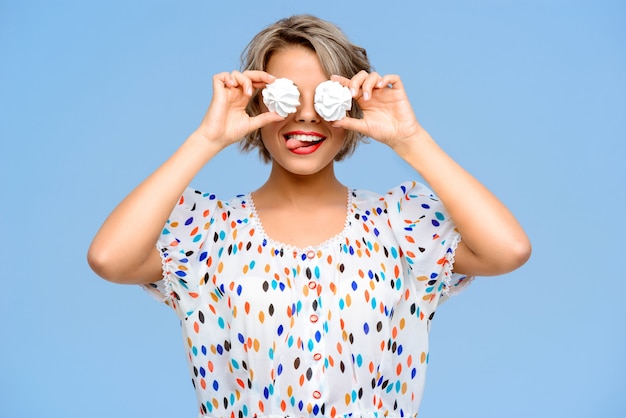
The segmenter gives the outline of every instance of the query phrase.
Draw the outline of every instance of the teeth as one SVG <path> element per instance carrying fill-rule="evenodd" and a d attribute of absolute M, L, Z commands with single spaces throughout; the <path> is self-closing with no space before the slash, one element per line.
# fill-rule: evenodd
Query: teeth
<path fill-rule="evenodd" d="M 322 137 L 310 135 L 288 135 L 287 138 L 289 139 L 293 139 L 304 142 L 315 142 L 320 141 L 325 138 Z"/>

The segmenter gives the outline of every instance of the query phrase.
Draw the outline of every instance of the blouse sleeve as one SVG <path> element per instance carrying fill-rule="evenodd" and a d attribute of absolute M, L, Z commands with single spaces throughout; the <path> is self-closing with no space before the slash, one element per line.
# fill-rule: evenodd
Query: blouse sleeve
<path fill-rule="evenodd" d="M 453 221 L 448 214 L 441 201 L 424 185 L 416 182 L 406 182 L 388 192 L 385 198 L 391 228 L 394 232 L 409 268 L 416 279 L 421 280 L 427 283 L 426 296 L 436 303 L 442 303 L 450 296 L 459 292 L 471 282 L 472 277 L 452 272 L 454 262 L 455 250 L 462 239 Z"/>
<path fill-rule="evenodd" d="M 198 303 L 199 289 L 203 282 L 201 274 L 201 269 L 207 258 L 207 236 L 214 219 L 214 214 L 218 202 L 213 194 L 204 194 L 188 187 L 177 203 L 164 227 L 156 244 L 162 258 L 163 277 L 160 281 L 142 286 L 158 300 L 172 307 L 182 320 L 193 313 Z"/>

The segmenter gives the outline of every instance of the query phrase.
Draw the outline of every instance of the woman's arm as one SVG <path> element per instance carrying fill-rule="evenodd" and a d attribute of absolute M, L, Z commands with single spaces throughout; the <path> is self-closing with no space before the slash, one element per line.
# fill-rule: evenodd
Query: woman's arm
<path fill-rule="evenodd" d="M 245 110 L 254 88 L 259 88 L 273 81 L 273 77 L 263 72 L 252 71 L 244 73 L 222 73 L 213 77 L 213 97 L 208 110 L 200 126 L 171 157 L 128 195 L 113 211 L 105 221 L 92 242 L 87 257 L 91 268 L 104 279 L 119 283 L 136 284 L 153 282 L 161 277 L 161 260 L 155 246 L 161 231 L 182 193 L 202 167 L 225 147 L 240 140 L 248 133 L 268 123 L 283 119 L 274 113 L 264 113 L 255 117 L 249 117 Z"/>
<path fill-rule="evenodd" d="M 88 261 L 92 269 L 102 278 L 119 283 L 146 283 L 158 280 L 161 275 L 161 267 L 160 256 L 155 248 L 155 244 L 165 223 L 185 188 L 204 164 L 220 151 L 219 146 L 208 141 L 195 131 L 170 158 L 130 193 L 113 211 L 105 221 L 93 240 L 88 252 Z"/>
<path fill-rule="evenodd" d="M 511 212 L 490 191 L 446 154 L 435 142 L 424 129 L 420 133 L 395 145 L 394 150 L 418 172 L 441 200 L 458 229 L 462 238 L 455 255 L 454 272 L 470 275 L 497 275 L 509 272 L 523 265 L 530 256 L 531 246 L 528 238 L 520 225 Z"/>
<path fill-rule="evenodd" d="M 353 95 L 363 110 L 363 119 L 346 118 L 336 122 L 336 126 L 355 130 L 388 145 L 420 174 L 443 203 L 461 234 L 462 240 L 455 253 L 454 272 L 470 275 L 498 275 L 514 270 L 526 262 L 531 252 L 530 241 L 522 228 L 510 211 L 485 187 L 443 151 L 417 121 L 398 75 L 381 76 L 377 74 L 361 72 L 350 80 L 340 77 L 332 77 L 352 89 Z"/>

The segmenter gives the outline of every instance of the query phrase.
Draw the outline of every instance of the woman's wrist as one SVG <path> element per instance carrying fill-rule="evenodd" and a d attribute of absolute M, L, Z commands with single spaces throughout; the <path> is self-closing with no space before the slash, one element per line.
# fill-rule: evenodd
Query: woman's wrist
<path fill-rule="evenodd" d="M 391 147 L 399 156 L 406 160 L 410 156 L 424 152 L 424 148 L 434 143 L 434 141 L 428 132 L 420 126 L 414 130 L 414 132 L 404 138 L 395 141 Z"/>
<path fill-rule="evenodd" d="M 186 142 L 191 144 L 197 152 L 208 155 L 211 157 L 215 155 L 225 148 L 228 145 L 222 143 L 221 139 L 216 136 L 204 131 L 200 129 L 197 129 L 189 136 Z"/>

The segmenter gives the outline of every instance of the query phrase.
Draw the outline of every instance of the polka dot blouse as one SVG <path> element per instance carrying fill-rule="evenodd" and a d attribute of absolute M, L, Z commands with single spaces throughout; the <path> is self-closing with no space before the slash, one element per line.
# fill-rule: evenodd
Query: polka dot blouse
<path fill-rule="evenodd" d="M 264 231 L 249 193 L 224 202 L 214 196 L 187 188 L 163 230 L 157 245 L 162 254 L 164 279 L 145 287 L 172 307 L 180 318 L 193 386 L 196 390 L 200 417 L 383 417 L 417 416 L 429 357 L 428 341 L 429 325 L 439 303 L 469 282 L 467 277 L 451 273 L 455 249 L 461 238 L 441 203 L 422 184 L 407 182 L 382 195 L 362 190 L 349 190 L 345 226 L 340 234 L 315 247 L 297 248 L 272 240 Z"/>

